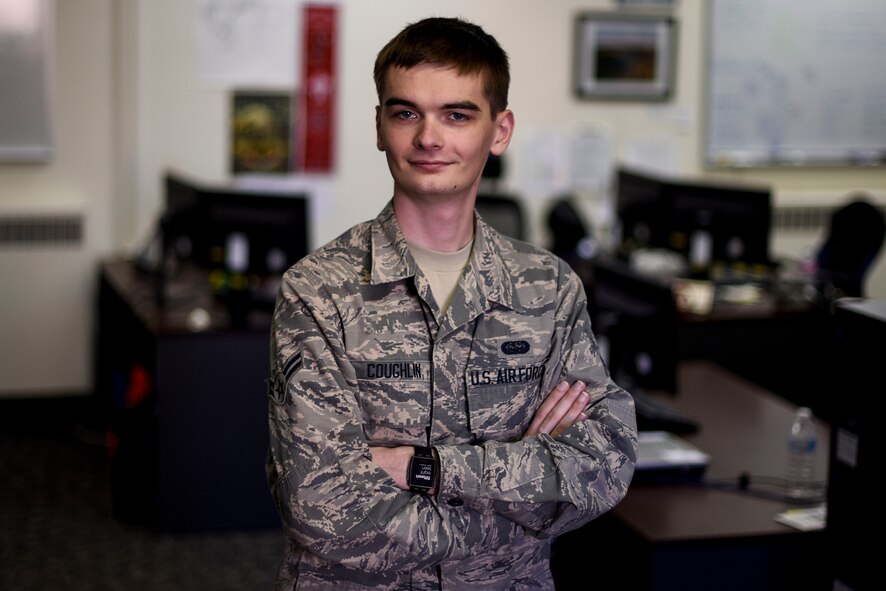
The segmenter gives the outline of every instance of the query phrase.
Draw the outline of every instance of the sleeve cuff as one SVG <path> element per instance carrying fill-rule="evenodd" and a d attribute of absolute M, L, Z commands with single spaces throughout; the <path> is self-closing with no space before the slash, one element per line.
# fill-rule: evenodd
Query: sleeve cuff
<path fill-rule="evenodd" d="M 435 447 L 440 461 L 440 471 L 437 496 L 438 502 L 447 504 L 452 507 L 467 506 L 481 513 L 487 513 L 490 509 L 490 501 L 481 496 L 483 478 L 485 450 L 481 446 L 469 445 L 447 445 Z"/>

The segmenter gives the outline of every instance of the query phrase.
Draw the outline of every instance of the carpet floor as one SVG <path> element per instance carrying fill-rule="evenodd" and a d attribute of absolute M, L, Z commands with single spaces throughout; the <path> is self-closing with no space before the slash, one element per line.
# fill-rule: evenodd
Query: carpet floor
<path fill-rule="evenodd" d="M 112 516 L 110 465 L 99 431 L 86 427 L 80 417 L 82 406 L 77 400 L 56 399 L 38 402 L 0 401 L 0 590 L 177 591 L 271 590 L 281 554 L 283 536 L 279 529 L 197 534 L 161 534 L 148 528 L 121 523 Z"/>

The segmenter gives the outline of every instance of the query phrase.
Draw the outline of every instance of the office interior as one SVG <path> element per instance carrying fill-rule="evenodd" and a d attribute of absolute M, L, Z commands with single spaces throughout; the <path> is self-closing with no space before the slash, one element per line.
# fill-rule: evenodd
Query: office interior
<path fill-rule="evenodd" d="M 375 150 L 373 60 L 377 50 L 405 24 L 431 14 L 461 15 L 484 26 L 509 52 L 512 70 L 511 105 L 516 117 L 516 137 L 504 159 L 500 177 L 491 182 L 494 192 L 516 197 L 526 218 L 526 240 L 546 246 L 554 242 L 546 214 L 565 195 L 585 220 L 600 250 L 612 253 L 620 243 L 616 182 L 619 169 L 639 170 L 655 179 L 722 186 L 764 187 L 770 192 L 772 211 L 768 248 L 772 263 L 808 261 L 825 241 L 831 214 L 861 192 L 882 211 L 886 204 L 886 167 L 878 162 L 713 167 L 705 161 L 706 99 L 711 2 L 660 2 L 500 0 L 440 3 L 404 0 L 319 2 L 338 9 L 333 165 L 326 171 L 254 176 L 233 175 L 230 166 L 230 108 L 234 90 L 295 91 L 299 78 L 298 15 L 306 3 L 295 0 L 254 3 L 272 10 L 291 10 L 293 20 L 287 58 L 292 77 L 237 72 L 235 78 L 212 77 L 207 59 L 198 32 L 206 32 L 213 8 L 226 18 L 222 0 L 57 0 L 51 3 L 51 156 L 44 162 L 0 162 L 0 213 L 8 227 L 37 220 L 40 225 L 74 224 L 73 237 L 6 240 L 0 246 L 3 288 L 0 292 L 0 402 L 7 428 L 22 433 L 13 413 L 43 414 L 25 409 L 45 402 L 79 410 L 78 401 L 95 401 L 101 286 L 98 278 L 107 260 L 138 257 L 153 240 L 167 205 L 168 175 L 172 170 L 200 186 L 287 192 L 307 196 L 309 248 L 325 243 L 352 225 L 374 217 L 390 195 L 390 181 L 383 155 Z M 668 15 L 676 25 L 672 87 L 664 100 L 594 99 L 576 96 L 574 75 L 576 18 L 584 13 Z M 607 165 L 589 179 L 562 167 L 575 154 L 561 151 L 575 137 L 586 139 Z M 886 258 L 881 253 L 865 275 L 864 297 L 875 302 L 886 299 Z M 747 368 L 740 349 L 728 351 L 737 372 Z M 680 406 L 679 382 L 674 393 L 655 399 Z M 261 36 L 245 34 L 229 41 L 260 43 Z M 769 393 L 789 378 L 776 374 L 777 382 L 760 385 Z M 244 536 L 235 516 L 231 536 Z M 108 510 L 118 518 L 121 507 L 109 501 Z M 263 538 L 255 547 L 278 549 Z M 81 428 L 101 430 L 87 418 Z M 789 408 L 802 400 L 781 397 Z M 678 375 L 699 376 L 694 366 Z M 183 518 L 172 508 L 170 523 Z M 254 517 L 267 527 L 266 514 Z M 237 357 L 236 348 L 220 354 Z"/>

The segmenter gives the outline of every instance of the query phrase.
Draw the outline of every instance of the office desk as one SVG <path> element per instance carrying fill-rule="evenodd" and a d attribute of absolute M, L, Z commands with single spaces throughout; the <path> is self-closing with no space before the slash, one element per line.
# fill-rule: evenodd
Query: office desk
<path fill-rule="evenodd" d="M 823 573 L 824 531 L 801 532 L 773 521 L 774 516 L 791 505 L 730 490 L 688 485 L 632 485 L 624 500 L 606 515 L 580 529 L 562 536 L 555 544 L 554 567 L 559 589 L 611 588 L 663 590 L 753 590 L 820 589 Z M 703 361 L 685 361 L 679 368 L 680 391 L 674 399 L 664 395 L 662 401 L 676 409 L 701 419 L 702 427 L 698 433 L 682 436 L 712 456 L 704 479 L 734 479 L 743 472 L 750 475 L 752 485 L 760 477 L 782 478 L 786 470 L 786 442 L 795 406 L 716 365 Z M 819 444 L 816 459 L 817 478 L 827 479 L 829 426 L 819 421 Z M 791 578 L 794 569 L 807 574 L 801 583 Z"/>
<path fill-rule="evenodd" d="M 106 406 L 111 450 L 111 483 L 114 516 L 122 520 L 176 532 L 271 527 L 280 525 L 263 472 L 268 443 L 267 406 L 264 381 L 268 373 L 270 314 L 262 311 L 246 315 L 243 325 L 233 326 L 227 308 L 212 296 L 206 271 L 187 267 L 165 284 L 165 304 L 159 307 L 153 278 L 138 271 L 130 260 L 114 259 L 101 263 L 99 279 L 96 392 Z M 202 310 L 199 327 L 193 324 L 193 311 Z"/>
<path fill-rule="evenodd" d="M 652 357 L 663 359 L 659 366 L 671 366 L 678 360 L 702 359 L 712 361 L 801 406 L 809 406 L 821 417 L 832 418 L 828 388 L 836 380 L 830 373 L 835 352 L 835 331 L 832 317 L 825 305 L 807 298 L 802 285 L 774 273 L 759 279 L 761 297 L 758 302 L 742 304 L 716 300 L 708 313 L 698 314 L 681 311 L 675 304 L 674 288 L 675 278 L 662 275 L 651 275 L 633 270 L 626 261 L 613 257 L 602 257 L 594 261 L 594 281 L 587 291 L 595 306 L 593 313 L 600 317 L 601 313 L 614 313 L 615 318 L 641 320 L 625 339 L 630 348 L 645 346 L 648 339 Z M 662 322 L 661 318 L 666 316 L 665 306 L 670 306 L 673 318 Z M 645 330 L 654 325 L 656 330 Z"/>

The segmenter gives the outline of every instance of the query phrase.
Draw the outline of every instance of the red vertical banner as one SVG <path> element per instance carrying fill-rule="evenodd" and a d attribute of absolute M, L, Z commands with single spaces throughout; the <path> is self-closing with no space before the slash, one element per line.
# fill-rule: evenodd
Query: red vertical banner
<path fill-rule="evenodd" d="M 336 89 L 337 7 L 326 5 L 306 5 L 303 10 L 303 63 L 298 118 L 300 123 L 298 130 L 297 169 L 309 172 L 327 172 L 333 169 L 334 152 Z"/>

